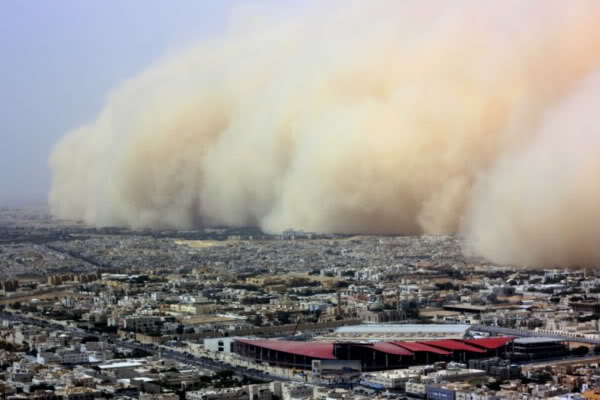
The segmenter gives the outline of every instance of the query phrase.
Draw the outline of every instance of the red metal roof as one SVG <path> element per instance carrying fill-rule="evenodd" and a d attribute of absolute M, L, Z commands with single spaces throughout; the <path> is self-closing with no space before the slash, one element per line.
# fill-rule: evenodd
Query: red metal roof
<path fill-rule="evenodd" d="M 385 342 L 379 342 L 372 344 L 360 344 L 359 346 L 370 348 L 384 353 L 405 356 L 411 356 L 416 352 L 427 352 L 442 355 L 450 355 L 454 351 L 466 351 L 476 353 L 484 353 L 488 350 L 496 349 L 501 347 L 515 338 L 513 337 L 496 337 L 490 338 L 463 340 L 435 340 L 419 342 L 405 342 L 401 341 Z M 272 350 L 320 359 L 335 359 L 333 352 L 333 343 L 321 342 L 306 342 L 271 340 L 254 340 L 236 339 L 236 341 Z"/>
<path fill-rule="evenodd" d="M 236 339 L 236 341 L 272 350 L 320 359 L 335 359 L 333 352 L 333 343 L 319 342 L 279 341 L 281 340 L 254 340 Z"/>
<path fill-rule="evenodd" d="M 420 343 L 440 348 L 451 351 L 465 351 L 477 353 L 485 353 L 486 351 L 463 342 L 458 340 L 446 339 L 448 340 L 438 340 L 419 342 Z"/>
<path fill-rule="evenodd" d="M 397 346 L 400 346 L 412 352 L 427 352 L 436 354 L 441 355 L 449 355 L 452 353 L 447 351 L 421 343 L 415 342 L 409 342 L 395 341 L 391 343 Z"/>
<path fill-rule="evenodd" d="M 465 343 L 469 344 L 489 350 L 497 349 L 503 346 L 507 343 L 515 339 L 515 337 L 511 336 L 504 337 L 494 337 L 478 339 L 474 339 L 464 340 Z"/>
<path fill-rule="evenodd" d="M 413 354 L 412 352 L 404 348 L 391 343 L 382 342 L 378 342 L 371 345 L 367 344 L 359 345 L 362 347 L 373 348 L 374 350 L 389 354 L 404 356 L 412 356 Z"/>

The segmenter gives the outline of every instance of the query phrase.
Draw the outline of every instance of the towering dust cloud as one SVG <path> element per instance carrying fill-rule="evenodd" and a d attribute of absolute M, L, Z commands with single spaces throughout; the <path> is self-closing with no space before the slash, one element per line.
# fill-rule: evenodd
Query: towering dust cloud
<path fill-rule="evenodd" d="M 596 0 L 470 1 L 427 1 L 329 2 L 291 17 L 255 12 L 237 13 L 227 33 L 160 62 L 111 94 L 97 120 L 66 135 L 53 152 L 50 163 L 54 175 L 49 204 L 56 216 L 79 219 L 96 226 L 117 225 L 136 227 L 184 228 L 209 223 L 259 226 L 270 232 L 292 227 L 316 231 L 394 233 L 463 233 L 470 250 L 497 262 L 530 265 L 600 263 L 600 108 L 600 2 Z"/>

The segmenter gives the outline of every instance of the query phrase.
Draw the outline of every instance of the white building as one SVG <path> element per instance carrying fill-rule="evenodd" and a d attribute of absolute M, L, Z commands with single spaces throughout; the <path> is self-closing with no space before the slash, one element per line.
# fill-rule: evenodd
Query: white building
<path fill-rule="evenodd" d="M 222 337 L 220 338 L 204 339 L 203 344 L 205 349 L 209 351 L 216 352 L 232 353 L 233 340 L 240 338 L 238 337 Z"/>
<path fill-rule="evenodd" d="M 311 399 L 313 395 L 314 390 L 313 386 L 298 384 L 286 384 L 282 386 L 282 399 L 284 400 L 307 399 Z"/>
<path fill-rule="evenodd" d="M 412 340 L 435 339 L 462 339 L 472 325 L 462 324 L 367 324 L 363 325 L 346 326 L 338 328 L 331 336 L 342 339 L 345 338 L 352 338 L 352 340 Z"/>
<path fill-rule="evenodd" d="M 162 292 L 153 292 L 151 295 L 151 299 L 154 301 L 162 301 L 166 297 L 164 293 Z"/>
<path fill-rule="evenodd" d="M 145 332 L 149 331 L 158 330 L 161 326 L 163 321 L 161 317 L 133 317 L 124 319 L 124 329 L 133 331 L 138 332 Z"/>
<path fill-rule="evenodd" d="M 20 363 L 15 363 L 11 368 L 7 370 L 7 377 L 9 381 L 21 383 L 28 383 L 32 381 L 33 377 L 33 373 L 26 369 L 22 367 Z"/>
<path fill-rule="evenodd" d="M 57 355 L 57 354 L 53 352 L 43 351 L 38 351 L 37 357 L 36 361 L 40 364 L 59 363 L 61 362 L 61 357 Z"/>
<path fill-rule="evenodd" d="M 208 390 L 190 391 L 185 394 L 187 400 L 249 400 L 248 388 L 244 387 L 237 388 L 229 388 L 221 390 Z"/>
<path fill-rule="evenodd" d="M 421 383 L 415 382 L 407 382 L 405 386 L 405 390 L 408 395 L 413 395 L 417 397 L 422 397 L 425 395 L 426 391 L 426 385 Z"/>
<path fill-rule="evenodd" d="M 377 388 L 396 389 L 404 388 L 406 383 L 410 380 L 418 380 L 421 374 L 419 370 L 404 369 L 399 370 L 394 370 L 362 374 L 361 378 L 361 382 L 364 382 L 366 385 Z"/>
<path fill-rule="evenodd" d="M 270 385 L 249 385 L 248 388 L 249 400 L 273 400 L 273 392 L 269 386 Z"/>
<path fill-rule="evenodd" d="M 59 352 L 58 355 L 62 364 L 84 364 L 89 363 L 89 354 L 85 352 L 71 351 L 65 351 L 63 352 Z"/>
<path fill-rule="evenodd" d="M 467 369 L 460 368 L 456 369 L 452 369 L 442 370 L 428 375 L 423 377 L 422 381 L 426 383 L 431 383 L 450 382 L 470 379 L 472 378 L 485 376 L 486 374 L 485 370 L 471 369 Z"/>

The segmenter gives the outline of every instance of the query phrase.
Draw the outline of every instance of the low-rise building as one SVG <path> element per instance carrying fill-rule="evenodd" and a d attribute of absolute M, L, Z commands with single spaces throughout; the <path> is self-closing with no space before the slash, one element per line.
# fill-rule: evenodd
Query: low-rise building
<path fill-rule="evenodd" d="M 189 391 L 185 393 L 186 400 L 249 400 L 249 395 L 247 387 L 239 387 L 237 388 L 230 388 L 219 390 L 207 390 Z"/>
<path fill-rule="evenodd" d="M 421 374 L 420 371 L 413 369 L 402 369 L 398 370 L 394 370 L 361 374 L 361 384 L 378 389 L 400 389 L 405 387 L 406 383 L 410 380 L 418 380 Z"/>

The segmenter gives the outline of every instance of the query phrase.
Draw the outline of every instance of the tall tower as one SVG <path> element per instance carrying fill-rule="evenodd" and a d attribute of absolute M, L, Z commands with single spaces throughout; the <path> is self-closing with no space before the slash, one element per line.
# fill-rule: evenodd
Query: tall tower
<path fill-rule="evenodd" d="M 337 292 L 337 315 L 340 316 L 342 315 L 342 311 L 341 296 L 341 292 L 339 289 Z"/>

